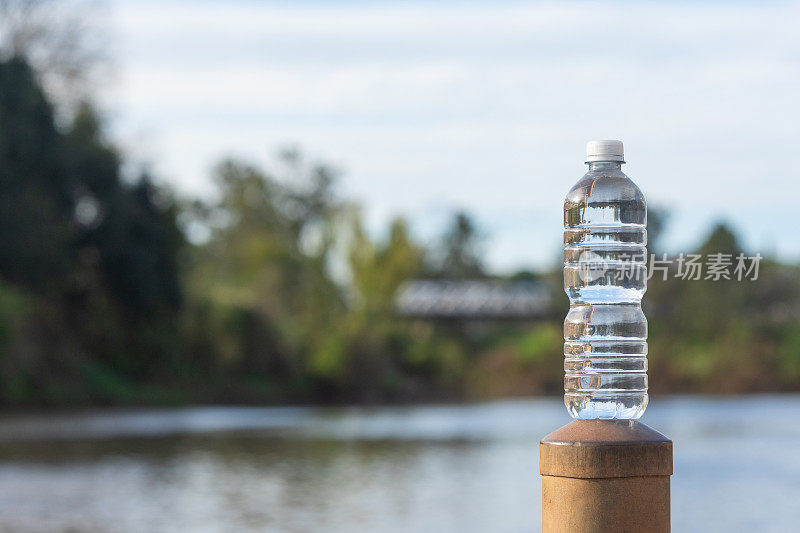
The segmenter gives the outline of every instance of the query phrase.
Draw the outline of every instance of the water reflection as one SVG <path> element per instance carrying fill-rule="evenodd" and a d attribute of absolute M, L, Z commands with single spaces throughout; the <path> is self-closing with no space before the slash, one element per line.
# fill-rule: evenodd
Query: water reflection
<path fill-rule="evenodd" d="M 537 439 L 567 420 L 558 401 L 533 400 L 468 406 L 330 410 L 306 409 L 207 409 L 90 413 L 63 418 L 15 417 L 0 421 L 0 530 L 25 531 L 456 531 L 537 531 L 540 523 Z M 676 440 L 673 521 L 675 531 L 791 530 L 800 518 L 797 501 L 800 496 L 800 423 L 796 418 L 800 397 L 754 397 L 727 400 L 694 398 L 657 399 L 645 420 Z"/>

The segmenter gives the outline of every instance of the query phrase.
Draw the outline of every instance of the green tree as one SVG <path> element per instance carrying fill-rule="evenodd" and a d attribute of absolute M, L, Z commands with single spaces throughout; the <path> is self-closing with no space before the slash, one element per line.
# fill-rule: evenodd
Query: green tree
<path fill-rule="evenodd" d="M 73 258 L 70 249 L 74 236 L 71 220 L 74 204 L 69 174 L 65 164 L 62 137 L 55 129 L 52 110 L 29 67 L 22 59 L 16 58 L 0 63 L 0 273 L 6 280 L 23 285 L 35 292 L 51 292 L 63 284 Z"/>
<path fill-rule="evenodd" d="M 350 268 L 353 280 L 353 287 L 357 296 L 357 308 L 368 314 L 373 313 L 392 315 L 395 295 L 400 284 L 417 276 L 422 272 L 424 250 L 412 241 L 407 224 L 402 218 L 391 221 L 388 239 L 383 243 L 375 243 L 366 235 L 358 217 L 354 217 L 353 242 L 350 253 Z"/>
<path fill-rule="evenodd" d="M 438 277 L 453 279 L 465 279 L 485 277 L 485 269 L 482 258 L 483 248 L 483 238 L 471 216 L 465 212 L 457 212 L 441 240 L 441 248 L 434 254 L 435 258 L 434 271 Z"/>
<path fill-rule="evenodd" d="M 308 385 L 302 383 L 313 354 L 321 346 L 330 351 L 336 346 L 336 340 L 326 344 L 319 340 L 336 328 L 336 322 L 345 310 L 341 290 L 329 276 L 328 257 L 338 207 L 331 191 L 333 172 L 319 166 L 312 167 L 309 175 L 294 174 L 278 179 L 254 167 L 234 161 L 225 161 L 217 167 L 214 177 L 219 189 L 219 201 L 195 207 L 196 221 L 210 229 L 210 238 L 194 250 L 189 280 L 195 307 L 202 310 L 209 305 L 223 315 L 215 340 L 217 357 L 235 375 L 260 376 L 261 383 L 285 394 L 307 394 Z M 293 171 L 301 166 L 299 155 L 289 163 Z"/>
<path fill-rule="evenodd" d="M 183 240 L 177 228 L 175 204 L 146 178 L 130 186 L 120 179 L 120 155 L 104 136 L 99 121 L 89 105 L 84 105 L 64 134 L 56 129 L 53 111 L 32 70 L 23 59 L 15 58 L 0 64 L 0 276 L 9 283 L 22 287 L 36 298 L 27 344 L 40 355 L 28 357 L 36 363 L 26 365 L 39 398 L 81 398 L 81 402 L 129 395 L 119 384 L 125 380 L 140 381 L 173 373 L 178 341 L 175 329 L 181 296 L 176 260 Z"/>
<path fill-rule="evenodd" d="M 647 213 L 647 243 L 648 253 L 660 255 L 662 254 L 661 246 L 662 238 L 670 218 L 670 214 L 668 210 L 662 207 L 648 206 Z"/>

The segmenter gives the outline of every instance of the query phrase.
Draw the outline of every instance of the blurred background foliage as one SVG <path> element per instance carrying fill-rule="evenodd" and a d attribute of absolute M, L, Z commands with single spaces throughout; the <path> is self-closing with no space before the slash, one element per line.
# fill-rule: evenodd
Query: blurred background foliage
<path fill-rule="evenodd" d="M 274 173 L 238 160 L 221 161 L 214 171 L 215 195 L 203 200 L 178 198 L 144 173 L 131 180 L 122 171 L 125 157 L 106 134 L 103 117 L 82 90 L 62 91 L 89 70 L 90 55 L 72 41 L 72 56 L 59 39 L 42 40 L 24 23 L 8 31 L 0 64 L 0 402 L 4 407 L 114 404 L 403 402 L 473 399 L 514 395 L 561 394 L 563 376 L 561 323 L 567 307 L 559 271 L 514 273 L 505 279 L 537 280 L 551 288 L 553 308 L 537 323 L 431 322 L 399 318 L 394 311 L 394 294 L 402 282 L 415 278 L 454 279 L 501 278 L 486 271 L 481 255 L 487 238 L 467 212 L 456 213 L 439 241 L 428 245 L 416 239 L 403 218 L 394 220 L 385 235 L 377 238 L 366 231 L 357 205 L 337 193 L 337 171 L 308 161 L 295 149 L 278 154 Z M 650 382 L 652 392 L 736 393 L 769 390 L 800 390 L 799 269 L 766 259 L 757 281 L 692 281 L 654 276 L 644 301 L 650 321 Z M 722 224 L 710 229 L 696 253 L 737 253 L 741 250 L 733 231 Z M 664 210 L 650 209 L 650 252 L 660 253 L 658 236 L 669 220 Z M 70 66 L 59 85 L 48 65 Z M 61 53 L 55 61 L 46 61 L 54 47 Z"/>

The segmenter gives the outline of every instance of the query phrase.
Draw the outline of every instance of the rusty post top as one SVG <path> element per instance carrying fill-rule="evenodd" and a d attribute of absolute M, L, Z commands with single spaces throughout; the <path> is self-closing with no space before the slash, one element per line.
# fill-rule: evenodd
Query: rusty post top
<path fill-rule="evenodd" d="M 672 441 L 662 434 L 635 420 L 575 420 L 543 438 L 540 444 L 540 473 L 545 475 L 586 479 L 651 476 L 668 476 L 672 474 Z"/>
<path fill-rule="evenodd" d="M 666 436 L 636 420 L 585 420 L 577 419 L 545 436 L 541 442 L 548 444 L 573 444 L 580 443 L 584 445 L 637 444 L 648 442 L 657 443 L 672 442 Z"/>

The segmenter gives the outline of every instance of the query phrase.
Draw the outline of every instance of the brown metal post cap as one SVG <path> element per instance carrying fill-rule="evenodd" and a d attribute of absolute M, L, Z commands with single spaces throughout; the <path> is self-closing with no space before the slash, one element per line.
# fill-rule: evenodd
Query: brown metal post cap
<path fill-rule="evenodd" d="M 543 438 L 540 444 L 540 471 L 541 475 L 588 479 L 651 476 L 668 476 L 672 474 L 672 441 L 660 433 L 635 420 L 575 420 Z"/>

